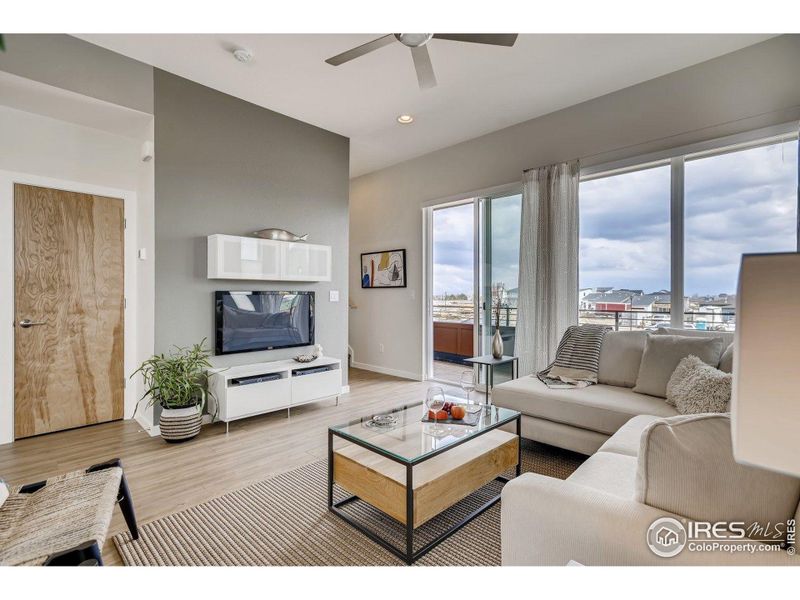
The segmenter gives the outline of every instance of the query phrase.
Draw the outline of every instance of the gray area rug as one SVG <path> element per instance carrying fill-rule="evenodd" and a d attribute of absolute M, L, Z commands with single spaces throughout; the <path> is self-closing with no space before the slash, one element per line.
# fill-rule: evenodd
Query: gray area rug
<path fill-rule="evenodd" d="M 141 526 L 139 540 L 132 542 L 128 532 L 114 536 L 114 542 L 125 564 L 133 566 L 233 566 L 237 565 L 312 566 L 370 566 L 403 565 L 403 562 L 327 510 L 326 501 L 327 470 L 325 461 L 318 461 Z M 500 507 L 498 503 L 417 561 L 416 565 L 489 566 L 500 564 Z M 523 470 L 565 479 L 587 458 L 578 454 L 526 441 L 523 446 Z M 499 492 L 501 484 L 491 483 L 416 530 L 416 548 Z M 360 501 L 346 505 L 348 513 L 400 547 L 404 544 L 404 526 Z M 344 491 L 337 490 L 337 499 L 344 497 Z"/>

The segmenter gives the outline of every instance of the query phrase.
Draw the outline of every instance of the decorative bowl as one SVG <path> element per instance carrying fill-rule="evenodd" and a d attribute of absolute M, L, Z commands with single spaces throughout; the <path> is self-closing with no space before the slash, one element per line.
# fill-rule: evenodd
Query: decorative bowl
<path fill-rule="evenodd" d="M 299 363 L 308 363 L 314 361 L 319 357 L 315 354 L 309 354 L 305 355 L 298 355 L 292 359 Z"/>
<path fill-rule="evenodd" d="M 397 426 L 398 420 L 396 416 L 389 414 L 374 415 L 370 420 L 366 421 L 365 425 L 368 427 L 381 430 L 387 430 Z"/>

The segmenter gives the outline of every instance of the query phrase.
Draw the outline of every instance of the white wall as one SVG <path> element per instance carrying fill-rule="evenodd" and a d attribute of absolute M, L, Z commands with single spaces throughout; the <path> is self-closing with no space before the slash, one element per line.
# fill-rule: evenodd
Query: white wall
<path fill-rule="evenodd" d="M 139 152 L 137 166 L 137 239 L 136 250 L 145 249 L 146 260 L 139 260 L 137 255 L 136 268 L 138 273 L 136 295 L 137 329 L 136 335 L 137 345 L 135 362 L 137 366 L 155 352 L 155 188 L 155 156 L 149 162 L 141 162 L 141 152 Z M 153 423 L 153 409 L 142 404 L 136 414 L 145 427 L 151 427 Z M 152 143 L 154 139 L 154 121 L 152 118 L 136 141 L 141 147 L 142 139 Z M 137 402 L 142 396 L 144 391 L 142 378 L 137 378 L 134 382 Z"/>
<path fill-rule="evenodd" d="M 128 223 L 126 234 L 126 296 L 128 300 L 126 319 L 134 324 L 135 330 L 126 333 L 126 371 L 153 352 L 153 337 L 153 162 L 143 164 L 140 159 L 141 142 L 152 134 L 152 127 L 144 127 L 139 139 L 120 136 L 58 120 L 0 106 L 0 279 L 0 374 L 0 444 L 13 440 L 13 281 L 13 181 L 64 183 L 71 188 L 97 193 L 116 192 L 126 200 L 126 216 Z M 126 418 L 131 416 L 136 398 L 141 395 L 137 384 L 126 389 L 125 408 Z M 148 247 L 148 261 L 135 260 L 136 248 Z"/>
<path fill-rule="evenodd" d="M 350 312 L 349 340 L 357 362 L 382 371 L 418 378 L 422 376 L 423 259 L 422 204 L 518 181 L 524 169 L 580 157 L 585 167 L 800 119 L 800 70 L 796 64 L 800 51 L 800 35 L 785 35 L 767 42 L 472 140 L 352 180 L 350 203 L 350 297 L 357 307 Z M 403 290 L 361 290 L 358 257 L 363 252 L 389 248 L 407 248 L 409 287 Z"/>

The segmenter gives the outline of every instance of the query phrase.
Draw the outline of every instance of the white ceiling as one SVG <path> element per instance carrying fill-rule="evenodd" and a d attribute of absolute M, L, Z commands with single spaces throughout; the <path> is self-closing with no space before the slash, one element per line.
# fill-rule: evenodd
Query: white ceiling
<path fill-rule="evenodd" d="M 323 62 L 326 58 L 370 40 L 381 34 L 268 34 L 250 35 L 178 34 L 90 34 L 80 38 L 256 104 L 351 138 L 351 176 L 357 176 L 693 65 L 767 39 L 769 35 L 702 35 L 522 34 L 512 49 L 432 39 L 429 49 L 439 86 L 422 92 L 418 87 L 409 50 L 397 42 L 337 68 Z M 252 50 L 256 58 L 249 64 L 238 63 L 229 52 L 236 46 Z M 416 122 L 405 126 L 396 123 L 397 114 L 412 113 Z"/>

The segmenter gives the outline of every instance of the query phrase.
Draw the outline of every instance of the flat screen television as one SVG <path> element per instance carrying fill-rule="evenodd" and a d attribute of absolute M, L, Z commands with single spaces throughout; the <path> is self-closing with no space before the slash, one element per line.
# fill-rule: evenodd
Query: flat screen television
<path fill-rule="evenodd" d="M 314 328 L 314 292 L 270 291 L 216 291 L 215 296 L 215 322 L 216 338 L 215 351 L 217 355 L 313 345 L 315 341 Z"/>

